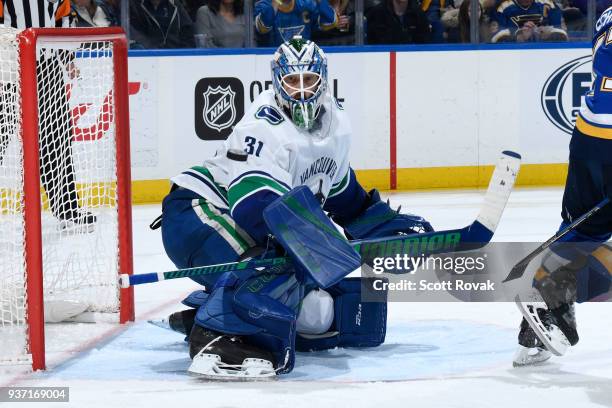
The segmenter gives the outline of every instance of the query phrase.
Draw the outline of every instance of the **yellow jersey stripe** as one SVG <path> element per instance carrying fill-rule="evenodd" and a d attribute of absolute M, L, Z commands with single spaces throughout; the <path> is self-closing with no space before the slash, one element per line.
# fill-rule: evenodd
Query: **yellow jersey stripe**
<path fill-rule="evenodd" d="M 604 139 L 612 140 L 612 128 L 603 127 L 599 127 L 595 125 L 588 123 L 578 114 L 576 121 L 576 126 L 579 131 L 584 134 L 593 137 Z"/>

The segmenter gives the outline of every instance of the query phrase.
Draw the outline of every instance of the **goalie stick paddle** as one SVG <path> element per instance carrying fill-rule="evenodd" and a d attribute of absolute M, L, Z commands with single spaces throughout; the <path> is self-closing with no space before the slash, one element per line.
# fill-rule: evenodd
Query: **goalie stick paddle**
<path fill-rule="evenodd" d="M 487 244 L 491 239 L 498 225 L 517 176 L 520 165 L 521 155 L 510 151 L 504 151 L 492 175 L 479 215 L 473 223 L 463 228 L 419 234 L 356 240 L 350 242 L 353 247 L 362 257 L 362 262 L 373 256 L 395 255 L 398 249 L 409 245 L 413 248 L 418 248 L 421 255 L 425 256 L 437 253 L 477 249 Z M 207 275 L 225 272 L 259 268 L 266 268 L 291 263 L 291 259 L 287 257 L 259 259 L 182 269 L 164 272 L 155 272 L 135 275 L 121 274 L 119 280 L 120 288 L 126 288 L 135 285 L 157 282 L 164 280 Z"/>
<path fill-rule="evenodd" d="M 610 198 L 607 197 L 580 217 L 558 232 L 516 264 L 510 272 L 503 282 L 508 282 L 522 277 L 529 263 L 536 257 L 544 251 L 551 245 L 576 228 L 581 224 L 591 217 L 610 202 Z"/>

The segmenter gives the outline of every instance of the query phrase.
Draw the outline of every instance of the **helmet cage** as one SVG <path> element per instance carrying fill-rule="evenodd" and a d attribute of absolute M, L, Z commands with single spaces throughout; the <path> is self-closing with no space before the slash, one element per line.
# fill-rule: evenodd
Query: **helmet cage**
<path fill-rule="evenodd" d="M 295 61 L 300 58 L 285 44 L 281 45 L 272 62 L 272 70 L 273 84 L 278 103 L 287 110 L 296 126 L 306 129 L 311 129 L 319 113 L 323 98 L 327 88 L 327 63 L 325 55 L 314 43 L 308 42 L 313 48 L 307 57 L 307 61 Z M 290 62 L 285 53 L 291 52 L 294 61 Z"/>

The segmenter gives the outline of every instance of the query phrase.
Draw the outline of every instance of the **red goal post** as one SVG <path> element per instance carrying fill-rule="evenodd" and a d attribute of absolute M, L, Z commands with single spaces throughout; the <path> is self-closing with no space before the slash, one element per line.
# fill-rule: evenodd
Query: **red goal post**
<path fill-rule="evenodd" d="M 45 53 L 62 52 L 71 53 L 73 59 L 83 58 L 78 55 L 86 55 L 92 59 L 90 72 L 98 63 L 96 53 L 106 52 L 105 57 L 112 60 L 112 73 L 100 73 L 100 78 L 112 76 L 112 89 L 108 90 L 110 98 L 103 100 L 111 109 L 105 113 L 100 108 L 98 113 L 114 138 L 114 160 L 105 160 L 114 168 L 104 170 L 109 174 L 114 173 L 114 179 L 101 180 L 99 175 L 80 183 L 79 201 L 87 191 L 104 191 L 100 196 L 90 200 L 92 213 L 98 208 L 96 202 L 112 203 L 103 209 L 114 220 L 116 210 L 116 220 L 104 226 L 98 214 L 96 229 L 113 231 L 107 235 L 116 241 L 117 251 L 112 249 L 114 243 L 109 244 L 110 264 L 117 264 L 117 272 L 131 274 L 133 270 L 131 208 L 131 189 L 127 57 L 127 43 L 122 28 L 77 28 L 27 29 L 17 34 L 19 83 L 17 94 L 21 111 L 19 137 L 22 142 L 23 188 L 21 197 L 24 229 L 25 277 L 25 318 L 26 352 L 31 355 L 32 369 L 45 369 L 45 317 L 43 303 L 47 296 L 44 280 L 46 268 L 43 252 L 44 245 L 57 245 L 65 239 L 66 250 L 73 247 L 73 241 L 90 239 L 90 235 L 80 232 L 55 234 L 54 227 L 43 225 L 42 215 L 45 210 L 45 199 L 41 192 L 41 149 L 39 145 L 40 129 L 39 95 L 44 91 L 39 90 L 40 60 Z M 121 289 L 117 286 L 119 305 L 119 322 L 123 323 L 134 320 L 133 289 Z M 90 99 L 100 101 L 102 86 L 91 91 Z M 86 267 L 82 269 L 83 276 L 79 281 L 84 286 L 88 285 L 87 276 L 90 268 Z M 96 152 L 88 156 L 84 153 L 82 161 L 95 160 Z M 48 109 L 64 110 L 64 106 L 59 102 Z M 75 163 L 74 168 L 87 167 L 87 163 Z M 71 131 L 74 136 L 75 119 L 71 119 Z M 49 238 L 42 239 L 46 227 L 49 231 Z M 93 250 L 88 256 L 95 258 L 98 254 Z M 69 299 L 71 288 L 66 290 L 65 298 Z M 65 251 L 61 247 L 51 254 Z M 112 281 L 100 286 L 114 285 Z M 77 255 L 87 257 L 86 249 L 84 254 Z M 70 242 L 64 237 L 69 234 Z M 85 75 L 84 81 L 91 80 Z M 57 288 L 50 293 L 58 293 Z"/>

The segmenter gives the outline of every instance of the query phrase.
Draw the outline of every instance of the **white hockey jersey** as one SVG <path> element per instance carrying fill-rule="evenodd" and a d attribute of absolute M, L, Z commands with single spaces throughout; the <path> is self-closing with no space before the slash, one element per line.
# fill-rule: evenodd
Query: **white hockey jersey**
<path fill-rule="evenodd" d="M 172 182 L 197 193 L 219 209 L 227 209 L 232 213 L 234 208 L 245 200 L 263 190 L 272 191 L 280 196 L 296 186 L 305 185 L 323 200 L 341 193 L 349 183 L 349 155 L 351 132 L 349 118 L 335 99 L 329 94 L 325 97 L 317 123 L 310 131 L 299 129 L 277 105 L 273 90 L 267 90 L 258 96 L 214 157 L 205 161 L 203 165 L 194 167 L 172 178 Z M 247 152 L 246 160 L 241 156 L 235 152 Z"/>

